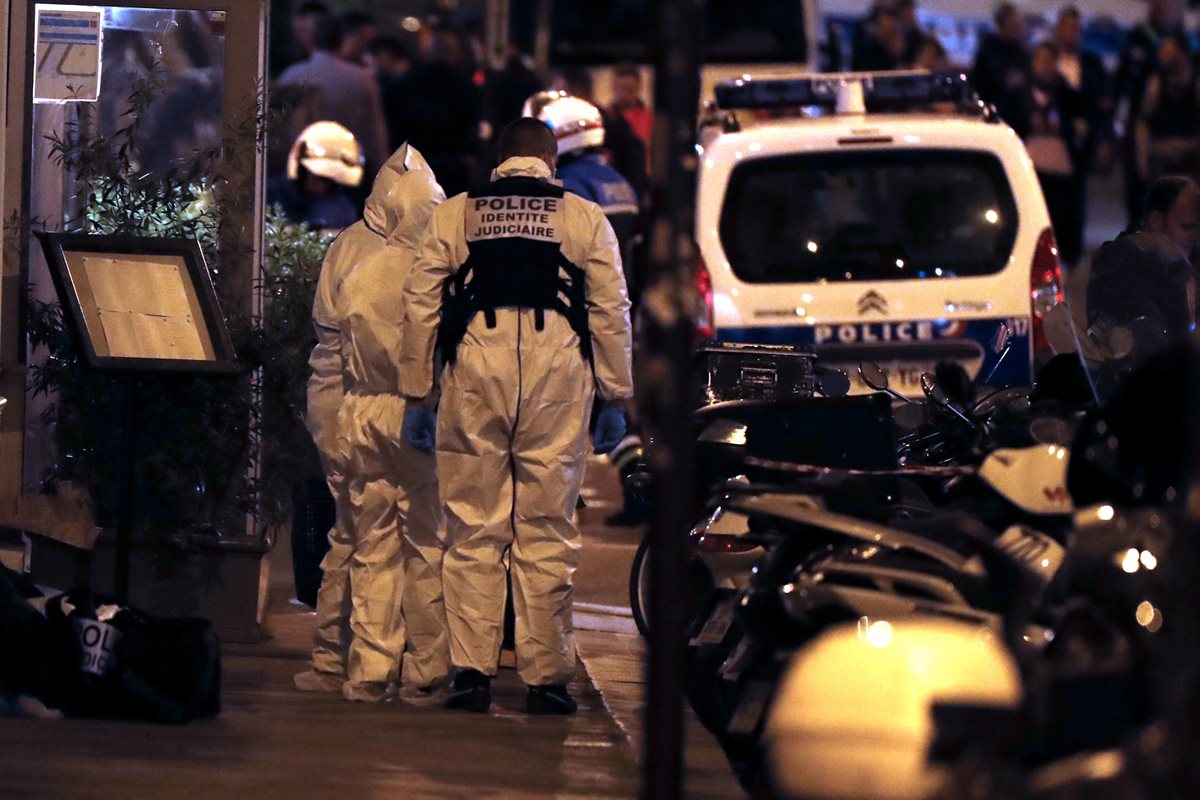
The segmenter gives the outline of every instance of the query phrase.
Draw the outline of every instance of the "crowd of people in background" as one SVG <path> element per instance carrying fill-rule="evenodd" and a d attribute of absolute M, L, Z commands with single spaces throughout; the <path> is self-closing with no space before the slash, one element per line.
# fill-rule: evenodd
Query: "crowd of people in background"
<path fill-rule="evenodd" d="M 522 106 L 531 95 L 547 89 L 559 89 L 596 103 L 589 71 L 569 68 L 545 75 L 534 69 L 531 57 L 513 48 L 502 68 L 493 69 L 483 59 L 480 37 L 468 35 L 444 20 L 408 18 L 382 21 L 358 11 L 340 14 L 322 2 L 307 0 L 292 8 L 290 55 L 283 58 L 272 83 L 272 98 L 288 132 L 277 136 L 267 171 L 282 185 L 287 147 L 306 126 L 320 119 L 336 122 L 348 129 L 361 145 L 366 158 L 365 173 L 373 176 L 388 155 L 406 141 L 422 151 L 449 196 L 485 179 L 495 156 L 489 150 L 491 134 L 521 116 Z M 642 72 L 636 65 L 617 65 L 609 92 L 613 101 L 602 109 L 610 163 L 636 188 L 640 202 L 648 200 L 648 152 L 654 116 L 646 100 Z"/>
<path fill-rule="evenodd" d="M 876 4 L 854 34 L 846 55 L 837 47 L 826 49 L 828 68 L 866 71 L 914 68 L 938 71 L 964 69 L 981 97 L 1024 139 L 1040 178 L 1064 263 L 1074 265 L 1083 253 L 1089 175 L 1121 162 L 1124 172 L 1126 212 L 1131 223 L 1143 218 L 1142 202 L 1148 186 L 1157 177 L 1170 174 L 1200 176 L 1200 97 L 1196 52 L 1184 27 L 1180 0 L 1151 0 L 1146 19 L 1127 34 L 1116 69 L 1107 69 L 1101 56 L 1084 45 L 1081 13 L 1074 5 L 1059 8 L 1048 34 L 1030 37 L 1024 12 L 1011 2 L 1001 2 L 994 11 L 992 31 L 981 39 L 972 64 L 951 64 L 941 41 L 918 23 L 916 0 L 885 0 Z"/>
<path fill-rule="evenodd" d="M 1084 44 L 1082 14 L 1072 5 L 1058 10 L 1048 31 L 1031 38 L 1025 13 L 1009 1 L 995 8 L 992 31 L 982 37 L 971 64 L 952 64 L 941 41 L 919 22 L 917 0 L 879 0 L 845 43 L 825 48 L 825 69 L 867 71 L 919 68 L 934 71 L 966 70 L 978 92 L 1025 141 L 1040 178 L 1064 263 L 1075 264 L 1083 254 L 1089 175 L 1123 166 L 1127 217 L 1130 222 L 1141 219 L 1144 193 L 1154 178 L 1165 174 L 1200 175 L 1200 90 L 1196 55 L 1183 25 L 1180 0 L 1151 0 L 1146 19 L 1127 34 L 1115 70 Z M 636 190 L 644 212 L 649 198 L 648 164 L 653 121 L 642 70 L 634 64 L 614 66 L 605 106 L 597 102 L 592 72 L 580 66 L 539 72 L 528 55 L 514 48 L 499 70 L 485 63 L 480 36 L 439 20 L 376 20 L 360 11 L 340 14 L 316 0 L 306 0 L 291 10 L 291 56 L 284 56 L 273 84 L 275 102 L 287 107 L 293 137 L 309 123 L 325 119 L 341 123 L 357 138 L 366 156 L 366 175 L 373 175 L 387 155 L 407 140 L 422 151 L 450 195 L 484 179 L 494 154 L 487 151 L 492 133 L 520 116 L 522 103 L 538 91 L 558 88 L 602 107 L 609 161 Z M 289 136 L 283 135 L 269 169 L 282 176 Z"/>

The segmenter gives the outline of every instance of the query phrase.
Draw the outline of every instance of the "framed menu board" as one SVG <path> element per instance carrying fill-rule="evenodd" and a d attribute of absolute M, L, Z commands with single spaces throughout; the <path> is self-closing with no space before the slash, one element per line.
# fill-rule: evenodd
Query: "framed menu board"
<path fill-rule="evenodd" d="M 43 233 L 41 239 L 61 301 L 90 367 L 101 370 L 181 371 L 190 372 L 237 372 L 235 354 L 200 247 L 193 240 L 53 233 Z"/>

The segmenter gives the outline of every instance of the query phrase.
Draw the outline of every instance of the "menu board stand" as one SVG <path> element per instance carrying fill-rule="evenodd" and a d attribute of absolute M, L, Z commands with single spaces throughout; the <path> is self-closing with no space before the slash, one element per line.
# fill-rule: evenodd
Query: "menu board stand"
<path fill-rule="evenodd" d="M 114 592 L 119 603 L 127 601 L 135 509 L 134 474 L 138 395 L 143 376 L 156 372 L 234 374 L 240 370 L 200 246 L 193 240 L 55 233 L 47 232 L 39 235 L 64 312 L 62 318 L 79 345 L 86 369 L 117 374 L 122 385 L 122 424 L 119 455 Z"/>

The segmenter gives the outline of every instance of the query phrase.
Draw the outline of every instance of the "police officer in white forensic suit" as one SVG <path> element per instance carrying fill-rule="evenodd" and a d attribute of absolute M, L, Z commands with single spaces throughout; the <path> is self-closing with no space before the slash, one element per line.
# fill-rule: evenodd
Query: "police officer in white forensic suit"
<path fill-rule="evenodd" d="M 498 142 L 502 162 L 485 188 L 452 198 L 437 209 L 422 239 L 405 291 L 406 314 L 401 366 L 401 387 L 410 400 L 404 434 L 416 445 L 432 450 L 435 444 L 447 528 L 443 580 L 451 660 L 457 671 L 446 707 L 484 713 L 491 705 L 490 681 L 497 668 L 506 595 L 504 555 L 510 548 L 518 673 L 528 687 L 527 712 L 571 714 L 577 706 L 565 688 L 576 672 L 571 587 L 582 541 L 573 517 L 586 460 L 589 418 L 595 391 L 606 403 L 596 423 L 595 451 L 611 451 L 624 433 L 623 409 L 632 396 L 629 304 L 616 237 L 598 205 L 563 191 L 552 179 L 557 157 L 556 137 L 543 122 L 525 117 L 507 126 Z M 428 400 L 434 384 L 435 343 L 444 365 L 436 424 Z"/>
<path fill-rule="evenodd" d="M 405 697 L 419 703 L 430 698 L 447 676 L 449 666 L 441 592 L 440 508 L 433 459 L 403 443 L 401 432 L 405 404 L 399 393 L 398 361 L 403 315 L 403 288 L 420 233 L 444 195 L 428 165 L 416 150 L 405 144 L 388 160 L 376 179 L 362 221 L 349 228 L 332 246 L 322 270 L 314 316 L 322 339 L 311 362 L 327 373 L 326 361 L 334 363 L 344 395 L 337 413 L 331 460 L 342 479 L 349 519 L 348 528 L 334 527 L 319 600 L 313 672 L 297 676 L 297 684 L 332 689 L 336 684 L 350 700 L 379 701 L 392 696 L 402 678 Z M 336 348 L 335 358 L 317 359 L 321 347 Z"/>

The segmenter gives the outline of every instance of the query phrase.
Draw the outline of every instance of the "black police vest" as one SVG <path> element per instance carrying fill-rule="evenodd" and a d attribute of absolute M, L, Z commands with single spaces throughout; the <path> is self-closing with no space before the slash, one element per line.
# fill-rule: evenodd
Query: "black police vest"
<path fill-rule="evenodd" d="M 591 341 L 588 327 L 584 270 L 570 262 L 562 252 L 564 189 L 548 182 L 528 177 L 503 178 L 467 195 L 464 228 L 469 256 L 445 286 L 438 344 L 444 363 L 451 363 L 471 321 L 480 312 L 489 328 L 495 328 L 497 308 L 534 309 L 536 330 L 542 331 L 547 310 L 564 316 L 578 336 L 584 357 L 591 361 Z"/>

